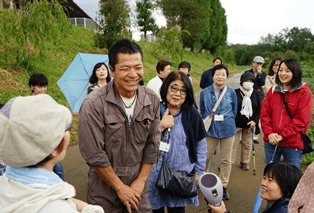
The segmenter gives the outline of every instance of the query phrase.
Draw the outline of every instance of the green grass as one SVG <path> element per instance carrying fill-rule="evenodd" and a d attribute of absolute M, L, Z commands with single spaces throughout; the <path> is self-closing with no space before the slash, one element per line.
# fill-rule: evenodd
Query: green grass
<path fill-rule="evenodd" d="M 81 27 L 71 27 L 68 31 L 68 36 L 64 38 L 60 38 L 56 41 L 50 41 L 45 43 L 45 47 L 41 55 L 39 50 L 35 48 L 29 58 L 29 65 L 26 69 L 16 64 L 16 58 L 13 53 L 18 48 L 13 42 L 6 44 L 6 47 L 0 47 L 0 103 L 4 103 L 16 96 L 24 96 L 29 95 L 30 91 L 28 84 L 29 76 L 34 72 L 40 72 L 46 75 L 49 81 L 47 93 L 53 97 L 57 102 L 70 108 L 62 92 L 56 83 L 75 57 L 78 52 L 106 54 L 107 50 L 94 47 L 94 32 L 90 29 L 85 29 Z M 211 67 L 213 56 L 207 53 L 196 53 L 185 51 L 183 60 L 189 61 L 192 67 L 190 74 L 193 79 L 193 85 L 196 92 L 200 90 L 199 83 L 202 72 Z M 144 56 L 144 67 L 145 71 L 144 78 L 145 84 L 158 73 L 156 71 L 156 66 L 158 59 L 153 53 L 152 45 L 147 42 L 137 42 L 143 50 Z M 74 118 L 73 127 L 71 131 L 71 145 L 77 144 L 77 132 L 78 114 L 74 114 Z M 236 72 L 237 66 L 228 64 L 231 72 Z M 173 64 L 171 70 L 176 72 L 178 64 Z"/>
<path fill-rule="evenodd" d="M 34 52 L 30 57 L 30 63 L 27 70 L 26 69 L 16 65 L 16 59 L 12 53 L 18 48 L 13 42 L 0 47 L 0 103 L 4 103 L 15 96 L 24 96 L 29 95 L 30 91 L 28 84 L 29 76 L 34 72 L 40 72 L 46 75 L 49 79 L 49 83 L 47 93 L 53 97 L 57 102 L 66 106 L 70 107 L 65 98 L 62 92 L 59 88 L 56 83 L 70 64 L 78 52 L 106 54 L 107 50 L 94 47 L 94 32 L 90 29 L 85 29 L 81 27 L 72 27 L 69 31 L 67 37 L 54 41 L 50 41 L 45 44 L 45 49 L 40 57 L 39 51 L 35 48 Z M 184 51 L 183 55 L 183 59 L 191 63 L 192 68 L 190 74 L 193 79 L 193 87 L 195 92 L 200 91 L 199 84 L 202 72 L 210 68 L 214 57 L 207 53 L 196 53 L 188 51 Z M 152 45 L 146 41 L 137 42 L 143 50 L 144 56 L 144 71 L 145 69 L 144 80 L 146 85 L 150 79 L 157 75 L 156 66 L 158 59 L 153 53 Z M 312 68 L 314 64 L 301 64 L 304 71 L 304 80 L 308 82 L 313 92 L 314 86 L 314 81 Z M 71 131 L 71 145 L 77 144 L 77 132 L 78 114 L 74 114 L 74 118 L 73 127 Z M 307 165 L 314 161 L 314 153 L 303 155 L 302 165 Z M 233 64 L 227 64 L 231 74 L 248 68 L 250 67 L 240 67 Z M 170 71 L 176 71 L 178 64 L 173 63 Z M 309 129 L 308 130 L 314 142 L 314 129 Z M 0 40 L 1 42 L 1 33 Z"/>

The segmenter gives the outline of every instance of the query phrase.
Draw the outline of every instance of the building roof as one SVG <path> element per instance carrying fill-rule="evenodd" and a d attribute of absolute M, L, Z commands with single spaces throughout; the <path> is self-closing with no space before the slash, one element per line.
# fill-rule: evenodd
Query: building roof
<path fill-rule="evenodd" d="M 68 2 L 66 3 L 62 3 L 62 7 L 63 5 L 65 8 L 65 12 L 69 18 L 79 17 L 84 18 L 86 18 L 93 19 L 83 11 L 73 0 L 68 0 Z"/>

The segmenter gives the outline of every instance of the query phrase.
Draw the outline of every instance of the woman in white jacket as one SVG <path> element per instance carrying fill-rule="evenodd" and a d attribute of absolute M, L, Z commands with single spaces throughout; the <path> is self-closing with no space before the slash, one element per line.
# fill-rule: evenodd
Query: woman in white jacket
<path fill-rule="evenodd" d="M 72 120 L 72 114 L 67 108 L 57 103 L 49 95 L 43 94 L 35 96 L 17 97 L 10 100 L 0 111 L 0 157 L 7 166 L 5 174 L 0 177 L 0 212 L 3 213 L 62 213 L 60 212 L 75 213 L 79 212 L 88 213 L 105 213 L 101 207 L 90 205 L 74 198 L 75 194 L 75 188 L 61 179 L 52 171 L 55 164 L 63 160 L 70 140 L 70 134 L 68 130 L 71 126 Z"/>

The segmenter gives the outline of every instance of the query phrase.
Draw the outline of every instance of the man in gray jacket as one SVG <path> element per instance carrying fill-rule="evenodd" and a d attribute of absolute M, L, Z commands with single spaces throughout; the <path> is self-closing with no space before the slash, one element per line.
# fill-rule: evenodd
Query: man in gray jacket
<path fill-rule="evenodd" d="M 109 62 L 111 74 L 115 79 L 88 96 L 85 100 L 80 110 L 80 116 L 78 128 L 79 132 L 79 145 L 81 153 L 89 167 L 87 200 L 92 204 L 96 204 L 102 206 L 106 212 L 131 212 L 137 210 L 140 212 L 151 212 L 151 207 L 147 198 L 148 192 L 146 181 L 153 164 L 157 161 L 157 156 L 160 139 L 159 121 L 160 123 L 159 106 L 159 98 L 153 91 L 145 87 L 139 87 L 139 83 L 142 78 L 144 73 L 143 64 L 143 54 L 141 49 L 137 44 L 126 39 L 123 39 L 114 44 L 109 51 Z"/>

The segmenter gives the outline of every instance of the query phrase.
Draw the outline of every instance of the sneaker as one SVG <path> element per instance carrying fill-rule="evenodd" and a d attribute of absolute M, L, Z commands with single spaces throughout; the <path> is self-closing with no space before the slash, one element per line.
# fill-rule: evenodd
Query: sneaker
<path fill-rule="evenodd" d="M 257 140 L 253 140 L 254 143 L 258 144 L 260 142 Z"/>
<path fill-rule="evenodd" d="M 226 188 L 224 186 L 223 188 L 223 200 L 230 200 L 230 196 Z"/>
<path fill-rule="evenodd" d="M 240 168 L 245 171 L 248 171 L 249 169 L 249 165 L 245 163 L 240 162 Z"/>

